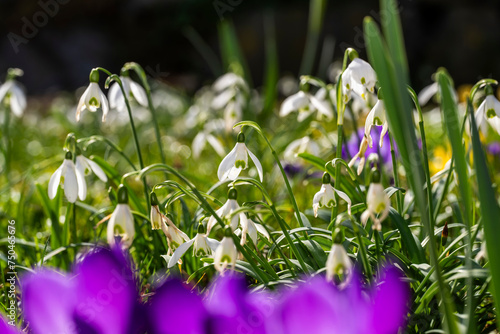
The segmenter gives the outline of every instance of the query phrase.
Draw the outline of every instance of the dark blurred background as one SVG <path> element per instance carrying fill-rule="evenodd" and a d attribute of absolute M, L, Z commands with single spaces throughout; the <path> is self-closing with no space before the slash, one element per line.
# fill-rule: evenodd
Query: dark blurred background
<path fill-rule="evenodd" d="M 22 81 L 31 95 L 49 94 L 61 90 L 72 90 L 87 83 L 89 70 L 96 66 L 103 66 L 117 73 L 126 61 L 138 61 L 151 75 L 180 86 L 190 93 L 225 70 L 220 64 L 218 26 L 223 18 L 234 25 L 255 86 L 262 86 L 265 58 L 264 37 L 267 32 L 264 26 L 265 17 L 273 18 L 276 31 L 280 76 L 284 74 L 298 75 L 306 39 L 308 23 L 309 1 L 289 0 L 76 0 L 0 0 L 0 42 L 0 79 L 8 67 L 19 67 L 26 71 Z M 500 3 L 496 1 L 470 1 L 436 0 L 430 1 L 400 0 L 400 8 L 413 85 L 417 90 L 431 82 L 430 76 L 440 65 L 447 68 L 457 84 L 472 83 L 483 77 L 500 78 Z M 313 74 L 318 74 L 321 51 L 325 41 L 335 41 L 333 60 L 341 59 L 343 51 L 348 45 L 359 49 L 361 57 L 366 58 L 362 41 L 362 21 L 365 15 L 378 16 L 378 1 L 328 1 Z M 217 61 L 211 67 L 192 43 L 199 36 L 214 51 Z"/>

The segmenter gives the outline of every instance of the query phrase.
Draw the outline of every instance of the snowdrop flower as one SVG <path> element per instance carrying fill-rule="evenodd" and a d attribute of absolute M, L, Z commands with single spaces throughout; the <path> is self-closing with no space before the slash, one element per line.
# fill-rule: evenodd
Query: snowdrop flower
<path fill-rule="evenodd" d="M 134 81 L 129 77 L 127 72 L 122 72 L 120 79 L 122 83 L 127 98 L 132 98 L 136 100 L 140 105 L 144 107 L 148 107 L 148 102 L 146 93 L 143 87 Z M 109 102 L 109 106 L 111 109 L 115 109 L 120 112 L 124 112 L 127 111 L 124 96 L 122 92 L 119 84 L 116 82 L 111 85 L 108 94 Z"/>
<path fill-rule="evenodd" d="M 105 122 L 109 110 L 109 106 L 107 98 L 101 90 L 98 83 L 99 81 L 99 73 L 97 69 L 93 69 L 89 77 L 90 83 L 89 85 L 81 97 L 78 104 L 76 112 L 76 120 L 79 121 L 80 120 L 81 112 L 84 110 L 88 110 L 92 112 L 96 112 L 98 108 L 101 108 L 103 112 L 102 118 L 102 122 Z"/>
<path fill-rule="evenodd" d="M 335 275 L 340 275 L 341 273 L 344 277 L 344 281 L 347 282 L 353 267 L 352 262 L 342 244 L 342 235 L 339 229 L 337 229 L 333 244 L 326 262 L 326 280 L 330 282 L 334 280 Z"/>
<path fill-rule="evenodd" d="M 266 229 L 260 224 L 256 223 L 250 219 L 246 219 L 244 220 L 240 220 L 242 229 L 242 234 L 240 242 L 241 246 L 245 244 L 247 239 L 247 235 L 249 236 L 254 245 L 257 245 L 258 237 L 258 233 L 262 234 L 263 235 L 269 240 L 270 240 L 270 236 Z"/>
<path fill-rule="evenodd" d="M 77 152 L 76 161 L 75 167 L 77 172 L 78 192 L 80 200 L 85 200 L 87 192 L 87 188 L 84 176 L 88 175 L 92 170 L 98 178 L 104 182 L 107 182 L 107 177 L 105 173 L 99 165 L 93 161 L 85 157 Z"/>
<path fill-rule="evenodd" d="M 500 135 L 500 103 L 497 99 L 493 93 L 493 89 L 488 85 L 485 90 L 486 96 L 484 100 L 480 105 L 477 110 L 475 114 L 476 121 L 479 127 L 484 134 L 488 133 L 487 132 L 487 123 Z"/>
<path fill-rule="evenodd" d="M 436 96 L 439 92 L 439 86 L 437 82 L 435 82 L 423 88 L 419 93 L 417 97 L 419 104 L 422 106 L 426 105 L 431 99 L 432 97 Z M 458 96 L 457 92 L 453 89 L 452 90 L 452 95 L 455 102 L 456 104 L 458 101 Z"/>
<path fill-rule="evenodd" d="M 234 124 L 242 119 L 242 111 L 246 103 L 247 97 L 249 93 L 249 87 L 242 77 L 234 73 L 227 73 L 216 80 L 211 88 L 215 91 L 215 96 L 211 104 L 212 108 L 217 110 L 224 109 L 224 117 L 227 131 L 231 131 Z"/>
<path fill-rule="evenodd" d="M 233 232 L 231 227 L 227 226 L 224 232 L 224 237 L 220 244 L 215 251 L 214 256 L 214 268 L 218 271 L 223 275 L 226 268 L 230 265 L 234 268 L 236 263 L 237 255 L 237 250 L 232 237 Z"/>
<path fill-rule="evenodd" d="M 161 228 L 167 238 L 169 248 L 169 252 L 174 251 L 182 244 L 186 241 L 190 240 L 188 236 L 182 231 L 166 216 L 162 215 L 163 221 L 161 225 Z"/>
<path fill-rule="evenodd" d="M 192 144 L 192 150 L 194 159 L 198 159 L 202 151 L 206 145 L 206 143 L 209 143 L 218 155 L 222 156 L 225 154 L 224 149 L 221 143 L 215 136 L 210 133 L 220 129 L 220 120 L 214 120 L 209 122 L 204 126 L 203 130 L 198 133 L 194 138 Z M 224 127 L 224 123 L 222 123 L 222 127 Z"/>
<path fill-rule="evenodd" d="M 326 207 L 330 208 L 336 205 L 335 192 L 337 193 L 340 198 L 347 202 L 348 206 L 348 212 L 351 216 L 351 201 L 349 197 L 345 193 L 334 188 L 331 184 L 331 177 L 328 172 L 324 172 L 322 180 L 323 184 L 322 185 L 320 191 L 315 194 L 313 200 L 313 204 L 314 216 L 317 217 L 319 208 Z"/>
<path fill-rule="evenodd" d="M 168 264 L 168 268 L 175 266 L 175 265 L 189 248 L 193 245 L 193 255 L 198 257 L 203 256 L 207 256 L 211 254 L 216 250 L 220 243 L 216 240 L 208 238 L 203 224 L 201 222 L 198 227 L 198 231 L 196 236 L 192 239 L 180 245 L 175 251 L 170 259 Z"/>
<path fill-rule="evenodd" d="M 367 194 L 366 202 L 367 204 L 367 208 L 361 216 L 361 221 L 365 226 L 369 218 L 371 218 L 374 224 L 373 227 L 375 231 L 381 231 L 381 222 L 387 218 L 388 216 L 391 203 L 390 199 L 384 190 L 383 186 L 380 182 L 380 174 L 378 170 L 374 169 L 372 173 L 372 178 Z"/>
<path fill-rule="evenodd" d="M 13 79 L 18 76 L 23 76 L 23 71 L 19 69 L 9 69 L 7 75 L 6 82 L 0 86 L 0 101 L 5 100 L 9 104 L 12 111 L 15 116 L 20 117 L 23 115 L 25 109 L 27 104 L 26 100 L 26 96 L 23 90 L 18 82 Z"/>
<path fill-rule="evenodd" d="M 235 180 L 239 176 L 240 172 L 248 167 L 248 155 L 252 159 L 257 169 L 261 183 L 263 180 L 263 171 L 262 166 L 260 162 L 257 158 L 252 152 L 248 150 L 245 144 L 245 136 L 241 131 L 238 135 L 236 144 L 232 151 L 223 159 L 219 166 L 218 171 L 218 177 L 221 182 L 227 179 L 231 180 Z"/>
<path fill-rule="evenodd" d="M 294 162 L 292 161 L 296 160 L 296 156 L 301 153 L 309 153 L 316 156 L 319 155 L 320 151 L 319 145 L 313 140 L 309 136 L 305 136 L 305 137 L 292 141 L 286 148 L 283 155 L 285 161 Z"/>
<path fill-rule="evenodd" d="M 367 138 L 369 147 L 373 147 L 373 141 L 371 135 L 371 130 L 372 126 L 382 126 L 382 131 L 380 135 L 379 146 L 382 147 L 383 143 L 383 139 L 388 130 L 388 123 L 386 118 L 386 114 L 385 107 L 383 100 L 379 99 L 368 115 L 365 122 L 365 137 Z"/>
<path fill-rule="evenodd" d="M 64 193 L 67 199 L 71 203 L 75 203 L 78 196 L 82 200 L 84 200 L 86 196 L 86 185 L 83 173 L 75 167 L 75 165 L 72 159 L 72 152 L 67 152 L 64 160 L 60 167 L 54 172 L 49 181 L 48 190 L 48 194 L 50 199 L 56 198 L 55 197 L 62 178 L 62 182 L 64 186 Z"/>
<path fill-rule="evenodd" d="M 107 231 L 107 238 L 108 244 L 112 247 L 118 244 L 125 248 L 129 248 L 132 244 L 135 234 L 134 219 L 128 204 L 128 193 L 126 188 L 124 185 L 120 185 L 117 193 L 118 203 L 108 222 Z"/>
<path fill-rule="evenodd" d="M 360 144 L 359 151 L 354 155 L 349 163 L 349 167 L 352 167 L 359 158 L 359 162 L 357 170 L 357 174 L 360 175 L 362 172 L 364 168 L 365 162 L 365 154 L 368 147 L 368 141 L 367 137 L 364 136 Z"/>
<path fill-rule="evenodd" d="M 284 100 L 281 106 L 279 114 L 282 118 L 294 111 L 298 111 L 298 121 L 301 122 L 307 118 L 311 114 L 315 111 L 318 111 L 320 115 L 324 116 L 330 121 L 333 117 L 333 112 L 331 107 L 326 99 L 326 91 L 319 90 L 315 95 L 302 91 L 288 97 Z"/>
<path fill-rule="evenodd" d="M 238 210 L 240 207 L 237 201 L 237 193 L 236 189 L 232 188 L 228 191 L 228 199 L 224 205 L 215 212 L 219 217 L 223 219 L 227 218 L 232 215 L 232 212 Z M 232 216 L 229 224 L 233 231 L 237 229 L 239 224 L 243 226 L 247 226 L 247 216 L 243 212 Z M 217 223 L 216 217 L 211 216 L 208 222 L 207 227 L 207 234 L 209 234 L 211 230 Z"/>
<path fill-rule="evenodd" d="M 155 193 L 153 191 L 150 196 L 151 209 L 150 212 L 150 221 L 152 226 L 152 230 L 157 230 L 161 228 L 162 224 L 162 215 L 159 208 L 159 202 L 157 197 Z"/>
<path fill-rule="evenodd" d="M 375 84 L 377 80 L 375 72 L 369 63 L 359 58 L 354 58 L 342 74 L 342 87 L 345 104 L 349 101 L 352 90 L 364 100 L 367 100 L 366 92 L 374 93 Z"/>

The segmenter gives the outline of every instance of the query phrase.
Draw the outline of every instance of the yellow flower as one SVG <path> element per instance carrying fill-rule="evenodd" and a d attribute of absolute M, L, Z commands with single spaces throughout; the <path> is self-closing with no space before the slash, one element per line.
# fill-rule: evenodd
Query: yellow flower
<path fill-rule="evenodd" d="M 445 165 L 451 158 L 452 157 L 451 150 L 449 147 L 438 146 L 433 150 L 432 155 L 434 157 L 430 160 L 429 165 L 430 171 L 432 176 L 433 175 L 442 170 L 445 166 Z"/>

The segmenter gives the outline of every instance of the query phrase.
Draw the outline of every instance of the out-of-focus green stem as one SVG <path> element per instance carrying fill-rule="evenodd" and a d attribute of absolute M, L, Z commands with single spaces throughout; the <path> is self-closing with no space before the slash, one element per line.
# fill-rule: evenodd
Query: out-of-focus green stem
<path fill-rule="evenodd" d="M 392 161 L 393 169 L 394 184 L 396 188 L 399 188 L 399 179 L 398 168 L 395 151 L 395 146 L 391 135 L 388 132 L 389 140 L 390 138 L 391 153 L 391 157 Z M 402 202 L 401 193 L 398 191 L 396 194 L 397 210 L 400 215 L 402 212 L 403 207 L 402 206 Z"/>
<path fill-rule="evenodd" d="M 317 49 L 318 49 L 318 43 L 321 30 L 323 24 L 324 14 L 326 6 L 326 0 L 310 0 L 309 15 L 309 21 L 307 37 L 302 61 L 300 69 L 300 75 L 305 74 L 311 74 L 312 72 Z"/>

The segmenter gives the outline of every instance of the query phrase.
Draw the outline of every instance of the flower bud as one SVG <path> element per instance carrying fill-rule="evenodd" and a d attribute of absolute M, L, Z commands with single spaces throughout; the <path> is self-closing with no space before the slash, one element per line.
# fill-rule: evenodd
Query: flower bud
<path fill-rule="evenodd" d="M 126 188 L 123 184 L 120 184 L 118 188 L 117 194 L 118 200 L 118 204 L 128 204 L 128 192 Z"/>

